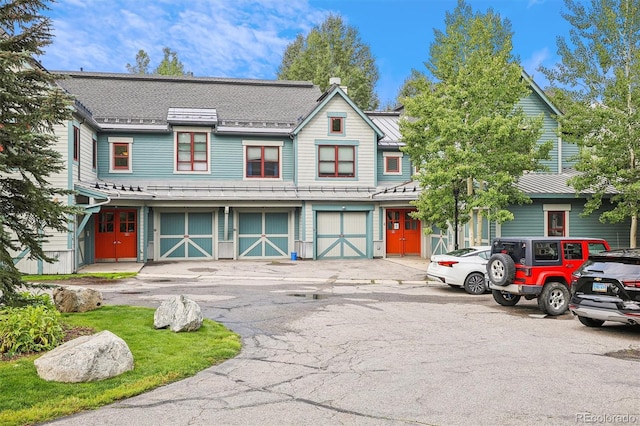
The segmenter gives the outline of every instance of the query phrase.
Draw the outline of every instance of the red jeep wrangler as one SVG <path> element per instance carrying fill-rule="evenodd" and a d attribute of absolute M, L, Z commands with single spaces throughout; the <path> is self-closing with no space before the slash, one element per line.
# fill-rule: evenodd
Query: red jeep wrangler
<path fill-rule="evenodd" d="M 604 239 L 556 237 L 506 237 L 494 239 L 492 243 L 492 254 L 487 264 L 488 282 L 495 301 L 502 306 L 515 306 L 523 295 L 528 300 L 537 298 L 539 309 L 550 315 L 560 315 L 567 311 L 570 298 L 571 274 L 585 262 L 589 255 L 610 249 L 609 245 Z"/>

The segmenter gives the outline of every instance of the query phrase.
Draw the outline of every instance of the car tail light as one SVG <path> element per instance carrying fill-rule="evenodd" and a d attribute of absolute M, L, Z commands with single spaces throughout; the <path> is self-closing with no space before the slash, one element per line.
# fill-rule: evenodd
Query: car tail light
<path fill-rule="evenodd" d="M 532 273 L 531 268 L 521 268 L 521 270 L 526 277 L 531 277 L 532 275 Z"/>
<path fill-rule="evenodd" d="M 454 261 L 448 260 L 450 261 L 439 261 L 437 262 L 440 266 L 451 267 L 455 264 L 459 263 L 458 261 Z"/>
<path fill-rule="evenodd" d="M 631 287 L 640 288 L 640 280 L 624 280 L 622 284 L 626 287 Z"/>

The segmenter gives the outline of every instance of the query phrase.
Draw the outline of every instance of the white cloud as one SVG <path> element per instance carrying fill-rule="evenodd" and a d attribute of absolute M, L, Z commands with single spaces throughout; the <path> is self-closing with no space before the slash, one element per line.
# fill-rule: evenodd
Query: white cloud
<path fill-rule="evenodd" d="M 529 0 L 527 5 L 527 9 L 528 8 L 538 5 L 541 5 L 545 3 L 545 0 Z"/>
<path fill-rule="evenodd" d="M 537 70 L 542 65 L 548 66 L 548 63 L 551 58 L 549 50 L 546 46 L 545 48 L 533 52 L 530 57 L 523 60 L 522 65 L 526 72 L 535 80 L 537 84 L 543 86 L 547 84 L 548 82 L 544 75 Z"/>
<path fill-rule="evenodd" d="M 91 7 L 78 0 L 61 0 L 53 5 L 48 15 L 53 19 L 54 40 L 40 59 L 45 67 L 55 70 L 76 70 L 126 72 L 126 63 L 134 63 L 138 50 L 143 49 L 150 55 L 152 69 L 162 58 L 162 47 L 169 47 L 176 51 L 186 70 L 200 76 L 219 76 L 275 79 L 275 73 L 286 47 L 300 32 L 305 33 L 325 18 L 323 11 L 311 8 L 305 0 L 196 0 L 192 1 L 140 0 L 133 2 L 126 0 L 97 0 L 90 2 Z"/>

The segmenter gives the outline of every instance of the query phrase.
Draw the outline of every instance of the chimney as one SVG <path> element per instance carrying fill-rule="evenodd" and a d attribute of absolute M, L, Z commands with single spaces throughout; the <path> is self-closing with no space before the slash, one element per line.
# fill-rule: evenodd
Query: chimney
<path fill-rule="evenodd" d="M 341 78 L 339 77 L 331 77 L 329 81 L 329 84 L 332 85 L 338 85 L 347 95 L 347 87 L 341 85 Z"/>

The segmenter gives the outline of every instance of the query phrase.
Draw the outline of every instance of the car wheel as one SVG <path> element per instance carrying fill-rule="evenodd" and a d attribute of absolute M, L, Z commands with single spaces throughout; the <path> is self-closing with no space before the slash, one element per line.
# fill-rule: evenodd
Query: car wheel
<path fill-rule="evenodd" d="M 514 306 L 518 303 L 520 299 L 520 295 L 516 295 L 511 293 L 505 292 L 498 290 L 492 290 L 492 294 L 495 301 L 499 304 L 503 306 Z"/>
<path fill-rule="evenodd" d="M 515 275 L 515 264 L 513 260 L 509 255 L 501 253 L 497 253 L 492 255 L 487 264 L 487 271 L 490 281 L 499 286 L 505 286 L 513 282 Z"/>
<path fill-rule="evenodd" d="M 599 327 L 603 325 L 604 321 L 602 320 L 594 319 L 586 317 L 580 316 L 578 316 L 578 320 L 584 325 L 588 327 Z"/>
<path fill-rule="evenodd" d="M 568 309 L 570 294 L 569 289 L 561 283 L 557 282 L 551 282 L 546 284 L 538 298 L 538 305 L 541 310 L 546 313 L 553 316 L 564 314 Z"/>
<path fill-rule="evenodd" d="M 483 294 L 487 288 L 484 274 L 479 273 L 475 272 L 469 275 L 465 280 L 464 284 L 464 288 L 467 293 L 474 295 Z"/>

